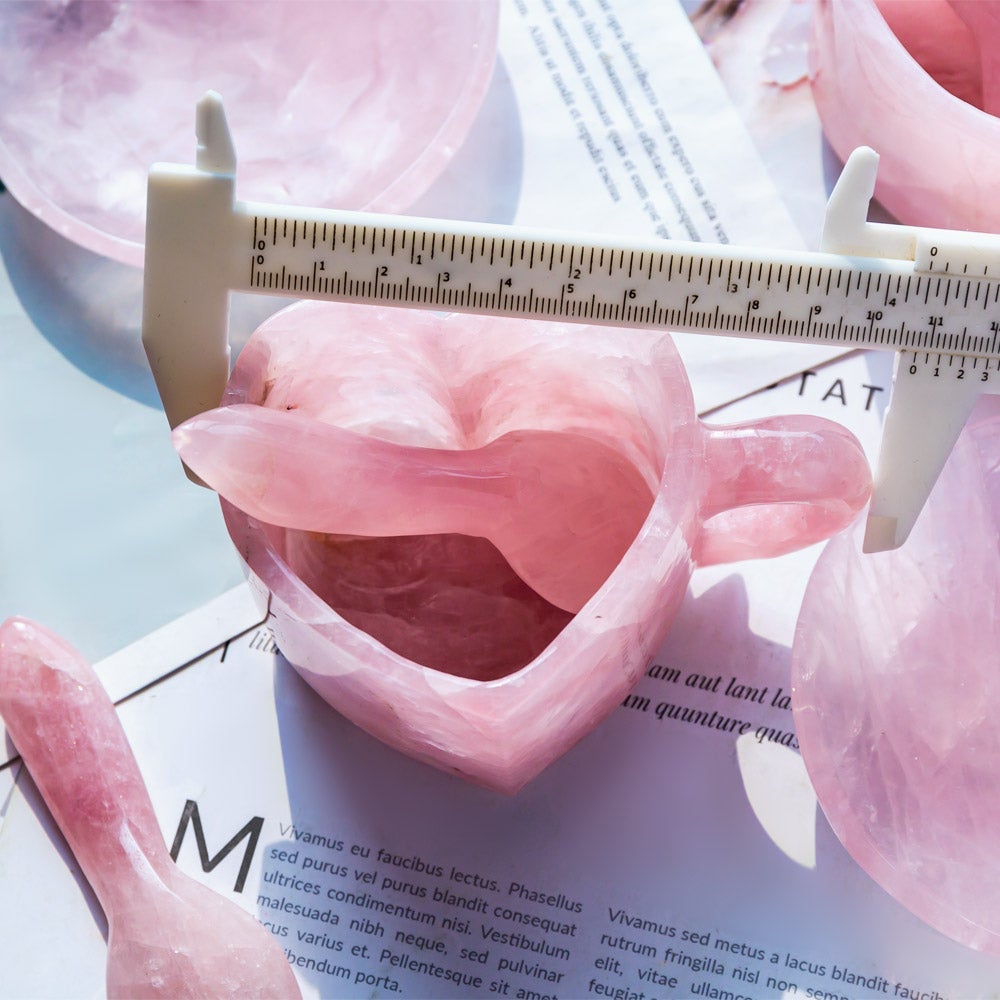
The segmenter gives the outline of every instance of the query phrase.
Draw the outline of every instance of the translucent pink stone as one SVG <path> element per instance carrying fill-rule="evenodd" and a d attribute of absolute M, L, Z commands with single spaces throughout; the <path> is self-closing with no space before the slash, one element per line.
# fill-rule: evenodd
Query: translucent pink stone
<path fill-rule="evenodd" d="M 860 554 L 863 523 L 829 543 L 816 568 L 804 599 L 793 650 L 793 706 L 803 757 L 830 825 L 859 864 L 901 903 L 942 932 L 974 948 L 1000 953 L 1000 897 L 995 888 L 1000 867 L 1000 698 L 1000 420 L 995 399 L 982 404 L 960 440 L 909 540 L 900 550 L 874 555 Z"/>
<path fill-rule="evenodd" d="M 825 134 L 837 154 L 844 159 L 859 145 L 869 145 L 880 154 L 876 198 L 901 221 L 909 224 L 990 232 L 1000 231 L 1000 202 L 995 195 L 1000 179 L 1000 122 L 992 114 L 1000 109 L 1000 16 L 993 0 L 906 2 L 863 0 L 816 0 L 811 65 L 812 88 Z"/>
<path fill-rule="evenodd" d="M 287 413 L 248 404 L 227 407 L 190 421 L 174 440 L 188 465 L 209 475 L 214 488 L 239 508 L 261 520 L 290 529 L 365 536 L 482 535 L 496 547 L 520 578 L 549 602 L 570 612 L 578 611 L 612 572 L 647 516 L 655 489 L 617 449 L 582 434 L 547 430 L 512 430 L 476 448 L 433 448 L 398 444 L 314 420 L 299 409 Z M 210 450 L 212 466 L 205 466 L 205 449 Z"/>
<path fill-rule="evenodd" d="M 983 75 L 980 63 L 980 50 L 976 36 L 957 11 L 953 0 L 876 0 L 876 6 L 889 28 L 910 56 L 945 90 L 969 104 L 983 109 Z M 976 6 L 987 6 L 982 0 L 975 0 Z"/>
<path fill-rule="evenodd" d="M 0 716 L 85 875 L 100 900 L 109 924 L 107 982 L 109 998 L 299 997 L 300 991 L 283 953 L 266 930 L 239 907 L 182 873 L 168 855 L 152 806 L 115 709 L 92 668 L 61 639 L 30 621 L 11 617 L 0 626 Z"/>
<path fill-rule="evenodd" d="M 513 792 L 576 741 L 621 701 L 664 636 L 695 564 L 776 554 L 827 536 L 850 521 L 869 496 L 869 470 L 856 440 L 838 425 L 812 418 L 784 418 L 713 430 L 697 421 L 686 376 L 670 337 L 652 333 L 373 307 L 301 303 L 275 316 L 256 332 L 238 358 L 223 406 L 181 425 L 174 441 L 188 465 L 222 495 L 227 525 L 243 559 L 269 592 L 273 626 L 284 654 L 327 701 L 367 730 L 405 752 L 493 787 Z"/>
<path fill-rule="evenodd" d="M 194 104 L 208 88 L 222 93 L 239 153 L 239 196 L 252 200 L 392 212 L 404 209 L 429 186 L 460 144 L 478 109 L 492 73 L 497 41 L 498 0 L 327 0 L 151 2 L 48 0 L 0 3 L 0 175 L 18 201 L 54 228 L 85 247 L 129 264 L 142 265 L 146 173 L 154 161 L 190 163 L 194 151 L 193 114 Z"/>

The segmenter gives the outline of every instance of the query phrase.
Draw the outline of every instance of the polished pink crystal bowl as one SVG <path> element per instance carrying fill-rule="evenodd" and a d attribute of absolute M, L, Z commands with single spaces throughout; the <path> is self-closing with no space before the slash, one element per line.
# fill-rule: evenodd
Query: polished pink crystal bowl
<path fill-rule="evenodd" d="M 887 210 L 905 224 L 993 233 L 1000 231 L 1000 122 L 995 116 L 1000 108 L 1000 7 L 992 0 L 922 0 L 918 3 L 885 0 L 815 0 L 810 75 L 813 94 L 826 138 L 844 161 L 857 146 L 868 145 L 881 154 L 875 195 Z"/>
<path fill-rule="evenodd" d="M 957 445 L 909 539 L 899 551 L 861 555 L 862 523 L 830 542 L 808 585 L 796 632 L 792 662 L 793 710 L 802 753 L 823 809 L 835 833 L 858 863 L 899 902 L 943 933 L 971 947 L 1000 954 L 1000 780 L 1000 534 L 1000 418 L 996 399 L 984 399 Z"/>
<path fill-rule="evenodd" d="M 152 162 L 189 163 L 193 148 L 192 111 L 207 89 L 222 93 L 240 156 L 240 197 L 258 201 L 392 212 L 404 210 L 432 183 L 460 146 L 479 109 L 491 77 L 497 46 L 499 0 L 260 0 L 130 2 L 126 0 L 90 2 L 1 3 L 0 16 L 0 178 L 22 205 L 71 241 L 124 263 L 142 266 L 146 175 Z"/>
<path fill-rule="evenodd" d="M 238 359 L 222 408 L 193 419 L 174 432 L 184 462 L 222 495 L 226 524 L 248 571 L 270 595 L 271 622 L 283 654 L 324 699 L 363 728 L 420 760 L 505 792 L 514 792 L 576 742 L 621 702 L 666 634 L 695 564 L 776 554 L 817 541 L 848 523 L 866 501 L 871 478 L 860 445 L 839 425 L 809 417 L 776 418 L 754 424 L 709 428 L 697 419 L 686 374 L 669 336 L 636 331 L 360 306 L 299 303 L 259 327 Z"/>

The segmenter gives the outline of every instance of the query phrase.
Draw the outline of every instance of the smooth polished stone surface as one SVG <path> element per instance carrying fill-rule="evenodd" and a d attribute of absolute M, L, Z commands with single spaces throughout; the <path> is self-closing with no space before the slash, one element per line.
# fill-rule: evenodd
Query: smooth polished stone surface
<path fill-rule="evenodd" d="M 993 115 L 998 109 L 997 91 L 1000 86 L 1000 18 L 994 1 L 895 3 L 890 0 L 816 0 L 810 66 L 812 89 L 825 134 L 836 153 L 845 160 L 856 146 L 868 145 L 880 154 L 876 197 L 901 223 L 991 233 L 1000 231 L 1000 203 L 995 194 L 1000 180 L 1000 121 Z M 900 36 L 891 29 L 880 7 Z"/>
<path fill-rule="evenodd" d="M 174 432 L 179 453 L 222 497 L 228 527 L 241 557 L 270 594 L 273 629 L 287 658 L 327 701 L 364 728 L 407 753 L 495 788 L 514 792 L 595 725 L 625 696 L 666 633 L 695 564 L 773 555 L 819 540 L 849 522 L 867 499 L 871 476 L 858 442 L 839 425 L 813 418 L 775 418 L 746 425 L 709 429 L 696 418 L 687 378 L 669 335 L 635 331 L 364 306 L 300 303 L 265 322 L 240 354 L 222 408 L 193 419 Z"/>
<path fill-rule="evenodd" d="M 895 552 L 861 555 L 862 522 L 831 542 L 821 557 L 808 586 L 796 632 L 792 663 L 793 709 L 803 757 L 830 825 L 859 864 L 902 904 L 942 932 L 974 948 L 1000 953 L 1000 781 L 1000 530 L 1000 403 L 992 396 L 982 401 L 957 445 L 908 542 Z"/>
<path fill-rule="evenodd" d="M 312 419 L 300 409 L 280 411 L 244 404 L 224 407 L 189 421 L 173 437 L 183 461 L 233 504 L 259 520 L 290 529 L 373 537 L 453 534 L 484 537 L 493 543 L 521 579 L 545 599 L 568 612 L 577 612 L 613 571 L 644 521 L 652 504 L 654 487 L 614 447 L 578 433 L 536 429 L 512 430 L 478 447 L 435 448 L 398 444 Z"/>
<path fill-rule="evenodd" d="M 958 12 L 958 6 L 950 0 L 877 0 L 877 8 L 892 32 L 910 55 L 933 79 L 950 93 L 975 107 L 983 108 L 983 74 L 980 61 L 980 47 L 973 31 Z M 975 6 L 986 6 L 982 0 L 975 0 Z"/>
<path fill-rule="evenodd" d="M 455 153 L 477 113 L 494 67 L 498 25 L 498 0 L 228 0 L 224 2 L 49 1 L 0 3 L 0 178 L 21 203 L 70 240 L 124 263 L 142 266 L 146 176 L 153 162 L 193 163 L 195 102 L 209 89 L 222 93 L 239 155 L 239 197 L 266 202 L 399 212 L 422 194 Z"/>
<path fill-rule="evenodd" d="M 107 993 L 109 997 L 203 998 L 208 997 L 298 997 L 300 993 L 289 964 L 269 932 L 235 904 L 185 875 L 170 858 L 138 767 L 112 703 L 91 666 L 60 638 L 27 619 L 9 618 L 0 627 L 0 715 L 73 854 L 98 897 L 109 922 Z"/>

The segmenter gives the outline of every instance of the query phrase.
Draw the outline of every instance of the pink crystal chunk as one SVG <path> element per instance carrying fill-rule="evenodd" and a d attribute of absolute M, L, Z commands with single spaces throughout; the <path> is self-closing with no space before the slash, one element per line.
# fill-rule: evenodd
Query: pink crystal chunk
<path fill-rule="evenodd" d="M 105 0 L 90 2 L 49 1 L 0 3 L 0 178 L 23 205 L 69 239 L 118 261 L 141 266 L 147 169 L 155 161 L 190 163 L 193 147 L 191 108 L 207 89 L 222 92 L 233 132 L 240 137 L 240 197 L 262 201 L 394 212 L 405 209 L 430 185 L 460 145 L 486 92 L 497 48 L 498 0 L 313 0 L 196 2 Z"/>
<path fill-rule="evenodd" d="M 884 0 L 816 0 L 810 74 L 813 92 L 826 137 L 843 160 L 859 145 L 869 145 L 881 155 L 875 196 L 899 220 L 908 224 L 986 232 L 1000 232 L 1000 202 L 995 196 L 1000 177 L 1000 122 L 993 116 L 1000 108 L 1000 9 L 994 0 L 905 2 Z"/>
<path fill-rule="evenodd" d="M 1000 896 L 995 890 L 1000 854 L 1000 676 L 997 666 L 1000 626 L 1000 420 L 995 398 L 982 403 L 958 443 L 908 542 L 898 551 L 862 556 L 863 522 L 830 543 L 818 563 L 805 596 L 793 649 L 793 708 L 803 757 L 829 822 L 849 852 L 870 875 L 907 908 L 950 937 L 978 949 L 1000 954 Z"/>
<path fill-rule="evenodd" d="M 827 536 L 850 521 L 869 496 L 869 470 L 856 440 L 838 425 L 812 418 L 785 418 L 711 430 L 697 420 L 685 373 L 669 336 L 641 332 L 363 306 L 299 303 L 259 327 L 239 357 L 222 408 L 192 419 L 174 433 L 183 460 L 221 495 L 228 528 L 243 559 L 269 592 L 273 626 L 285 656 L 327 701 L 365 729 L 411 755 L 495 788 L 514 792 L 575 742 L 620 702 L 660 643 L 686 588 L 693 564 L 782 553 Z"/>
<path fill-rule="evenodd" d="M 61 639 L 26 619 L 12 618 L 0 625 L 0 713 L 14 742 L 75 857 L 101 903 L 109 923 L 107 996 L 124 998 L 299 997 L 301 992 L 282 952 L 270 934 L 241 908 L 180 872 L 168 854 L 151 803 L 115 709 L 91 666 Z"/>

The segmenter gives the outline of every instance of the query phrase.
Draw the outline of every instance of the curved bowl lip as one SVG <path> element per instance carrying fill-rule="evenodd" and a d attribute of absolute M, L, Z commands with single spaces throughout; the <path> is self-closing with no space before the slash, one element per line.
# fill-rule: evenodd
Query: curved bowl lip
<path fill-rule="evenodd" d="M 824 7 L 828 7 L 839 23 L 850 25 L 850 42 L 864 67 L 885 71 L 884 62 L 873 63 L 868 54 L 871 42 L 888 46 L 896 53 L 893 68 L 898 78 L 924 90 L 931 89 L 930 108 L 926 101 L 906 109 L 923 120 L 938 113 L 954 129 L 961 129 L 964 123 L 975 129 L 989 128 L 993 133 L 994 145 L 1000 142 L 1000 118 L 955 96 L 933 78 L 908 51 L 889 26 L 874 0 L 815 0 L 809 49 L 809 82 L 825 137 L 838 156 L 844 161 L 858 145 L 870 145 L 879 153 L 882 163 L 879 176 L 883 183 L 876 182 L 876 198 L 905 223 L 940 227 L 942 223 L 909 217 L 899 199 L 884 191 L 884 179 L 889 163 L 905 159 L 907 151 L 881 148 L 875 136 L 867 134 L 863 119 L 853 118 L 849 133 L 831 120 L 830 101 L 839 100 L 842 85 L 836 70 L 821 65 L 819 38 Z M 927 190 L 934 191 L 941 185 L 940 171 L 928 179 Z M 975 228 L 969 219 L 967 224 L 946 225 L 945 228 Z M 834 81 L 830 88 L 825 85 L 824 75 L 833 75 Z M 886 113 L 899 111 L 898 105 L 888 104 Z"/>
<path fill-rule="evenodd" d="M 931 86 L 938 92 L 937 99 L 947 106 L 953 115 L 964 116 L 989 122 L 1000 131 L 1000 120 L 995 116 L 957 97 L 934 79 L 908 50 L 894 33 L 874 0 L 828 0 L 832 9 L 837 9 L 838 5 L 845 8 L 852 6 L 860 13 L 852 23 L 857 29 L 857 37 L 869 41 L 873 40 L 891 47 L 897 53 L 900 69 L 905 67 L 906 79 L 918 80 Z M 812 86 L 819 71 L 816 61 L 816 30 L 824 0 L 816 0 L 811 43 L 809 47 L 810 71 L 810 82 Z"/>
<path fill-rule="evenodd" d="M 488 88 L 498 50 L 499 26 L 499 0 L 477 0 L 484 13 L 481 22 L 482 36 L 476 46 L 482 53 L 473 73 L 453 91 L 458 97 L 433 134 L 404 171 L 361 205 L 340 207 L 356 210 L 391 214 L 401 212 L 425 193 L 447 165 L 464 139 L 477 115 Z M 21 206 L 58 234 L 87 250 L 122 264 L 142 269 L 144 261 L 144 245 L 76 217 L 51 198 L 33 179 L 30 172 L 11 151 L 0 133 L 0 178 L 8 191 Z M 234 136 L 238 153 L 239 136 Z M 196 151 L 192 141 L 192 162 Z"/>
<path fill-rule="evenodd" d="M 698 526 L 699 502 L 698 478 L 694 465 L 703 445 L 704 426 L 696 415 L 691 389 L 679 355 L 669 334 L 657 334 L 667 364 L 664 379 L 680 374 L 683 396 L 672 394 L 671 433 L 684 436 L 664 464 L 650 510 L 622 562 L 640 560 L 642 565 L 653 566 L 667 546 L 669 535 L 682 531 L 689 564 Z M 219 497 L 228 531 L 247 568 L 269 587 L 275 577 L 285 583 L 295 594 L 276 594 L 283 606 L 294 603 L 307 608 L 290 623 L 322 635 L 324 626 L 357 631 L 301 581 L 277 551 L 268 536 L 269 531 L 279 530 L 252 517 Z M 604 606 L 613 600 L 623 579 L 621 562 L 585 605 L 541 653 L 518 670 L 491 681 L 475 680 L 444 672 L 401 656 L 362 632 L 397 668 L 436 678 L 437 686 L 486 690 L 508 686 L 543 668 L 576 631 L 602 619 Z M 296 303 L 281 312 L 316 307 L 312 304 Z M 322 640 L 335 649 L 335 640 L 325 635 Z M 688 463 L 680 475 L 679 462 Z M 314 664 L 308 669 L 318 673 Z"/>

